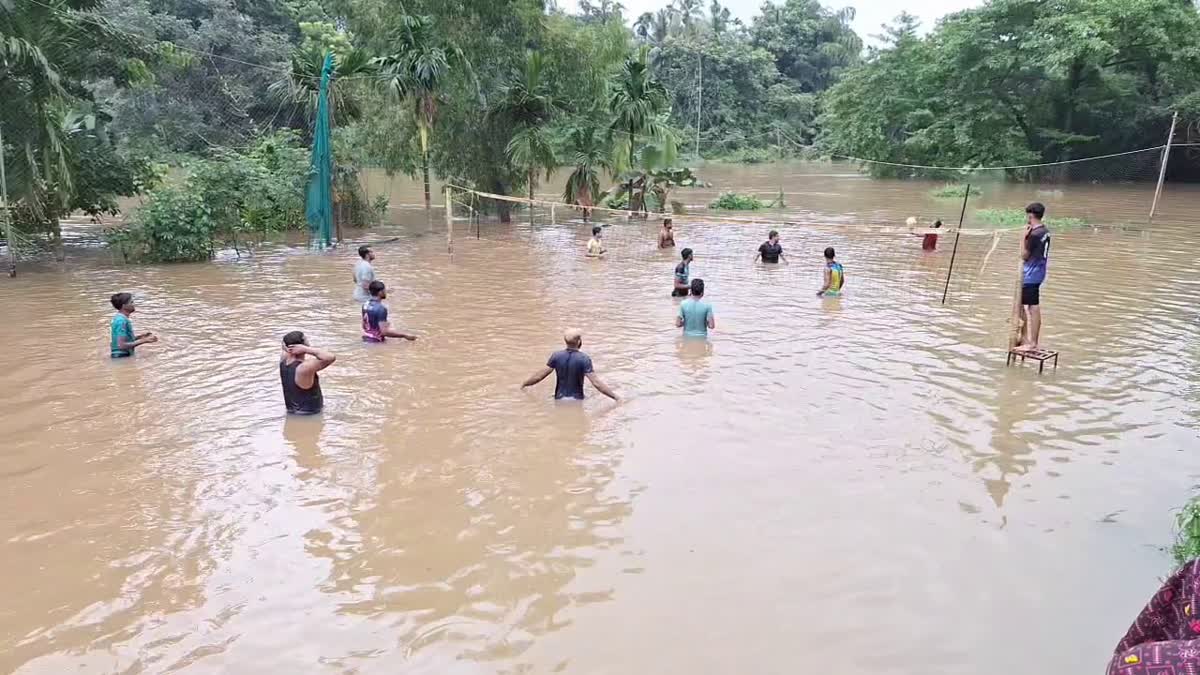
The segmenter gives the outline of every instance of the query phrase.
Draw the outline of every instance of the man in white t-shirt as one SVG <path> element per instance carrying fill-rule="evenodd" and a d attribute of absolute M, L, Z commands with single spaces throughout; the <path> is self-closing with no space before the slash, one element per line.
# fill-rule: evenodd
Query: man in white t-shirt
<path fill-rule="evenodd" d="M 353 273 L 355 285 L 353 298 L 360 303 L 364 303 L 370 300 L 369 286 L 375 279 L 375 273 L 371 263 L 375 259 L 375 255 L 368 245 L 359 246 L 358 253 L 361 259 L 355 265 Z"/>

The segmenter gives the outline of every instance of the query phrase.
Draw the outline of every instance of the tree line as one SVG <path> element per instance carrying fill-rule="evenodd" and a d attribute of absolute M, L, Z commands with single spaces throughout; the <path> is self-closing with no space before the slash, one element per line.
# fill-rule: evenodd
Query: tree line
<path fill-rule="evenodd" d="M 668 210 L 671 189 L 697 181 L 689 166 L 698 158 L 765 162 L 787 156 L 847 155 L 904 164 L 978 166 L 1051 162 L 1162 144 L 1173 111 L 1182 113 L 1181 141 L 1195 137 L 1200 116 L 1200 16 L 1191 0 L 997 0 L 948 16 L 923 35 L 914 17 L 902 13 L 869 48 L 852 27 L 853 9 L 827 7 L 814 0 L 768 0 L 748 23 L 734 18 L 718 0 L 669 0 L 660 10 L 633 17 L 612 0 L 583 0 L 569 13 L 548 0 L 0 0 L 0 126 L 13 213 L 24 230 L 57 236 L 57 220 L 68 212 L 115 213 L 117 197 L 148 192 L 176 206 L 145 209 L 146 236 L 130 245 L 144 254 L 186 221 L 197 241 L 253 235 L 304 224 L 290 191 L 306 177 L 304 158 L 324 55 L 334 53 L 335 197 L 347 220 L 361 223 L 379 210 L 358 189 L 357 168 L 376 167 L 421 178 L 428 202 L 431 176 L 497 193 L 533 195 L 560 166 L 570 169 L 564 184 L 552 186 L 567 201 L 587 206 L 604 200 L 640 210 Z M 1184 155 L 1176 173 L 1187 174 L 1190 160 Z M 196 194 L 215 194 L 212 209 Z"/>

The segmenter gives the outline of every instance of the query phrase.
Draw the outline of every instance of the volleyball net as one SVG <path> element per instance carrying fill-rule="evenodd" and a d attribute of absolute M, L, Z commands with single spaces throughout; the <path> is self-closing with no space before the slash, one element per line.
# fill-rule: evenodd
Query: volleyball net
<path fill-rule="evenodd" d="M 452 217 L 446 224 L 447 244 L 481 241 L 489 245 L 519 244 L 524 247 L 543 248 L 557 256 L 563 251 L 576 252 L 579 265 L 587 264 L 584 252 L 595 227 L 600 229 L 607 256 L 643 268 L 659 269 L 665 285 L 682 249 L 691 247 L 696 257 L 692 276 L 703 276 L 711 283 L 744 275 L 771 231 L 777 232 L 788 262 L 774 269 L 773 279 L 810 292 L 821 286 L 823 251 L 831 246 L 846 269 L 848 292 L 877 300 L 927 300 L 940 303 L 944 294 L 949 304 L 970 302 L 976 281 L 997 256 L 1005 231 L 991 228 L 958 228 L 956 222 L 935 229 L 930 222 L 905 223 L 838 223 L 798 218 L 784 210 L 767 210 L 747 216 L 688 209 L 685 213 L 643 213 L 604 207 L 586 208 L 548 199 L 506 196 L 457 186 L 447 186 Z M 659 248 L 659 235 L 669 218 L 675 245 L 670 251 Z"/>

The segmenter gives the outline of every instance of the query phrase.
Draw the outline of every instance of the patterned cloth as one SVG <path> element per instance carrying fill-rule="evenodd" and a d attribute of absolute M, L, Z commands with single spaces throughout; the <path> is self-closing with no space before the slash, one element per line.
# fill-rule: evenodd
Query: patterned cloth
<path fill-rule="evenodd" d="M 1117 647 L 1107 670 L 1107 675 L 1200 675 L 1200 574 L 1200 559 L 1188 563 L 1168 579 L 1144 608 Z"/>

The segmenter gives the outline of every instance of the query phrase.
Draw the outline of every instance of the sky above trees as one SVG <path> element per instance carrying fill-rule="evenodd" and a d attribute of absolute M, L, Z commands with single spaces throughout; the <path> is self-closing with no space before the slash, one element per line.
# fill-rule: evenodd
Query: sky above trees
<path fill-rule="evenodd" d="M 907 0 L 899 4 L 891 0 L 853 0 L 843 1 L 833 0 L 822 3 L 834 9 L 848 5 L 855 8 L 857 16 L 852 26 L 867 44 L 876 44 L 875 35 L 880 33 L 880 24 L 890 23 L 901 10 L 905 10 L 921 19 L 923 32 L 931 30 L 937 19 L 949 13 L 981 4 L 980 0 Z M 763 0 L 726 0 L 721 3 L 730 9 L 732 15 L 747 23 L 758 13 Z M 670 0 L 624 0 L 626 18 L 631 22 L 643 12 L 656 11 L 667 4 Z M 559 0 L 559 5 L 566 10 L 575 12 L 578 8 L 578 0 Z"/>

